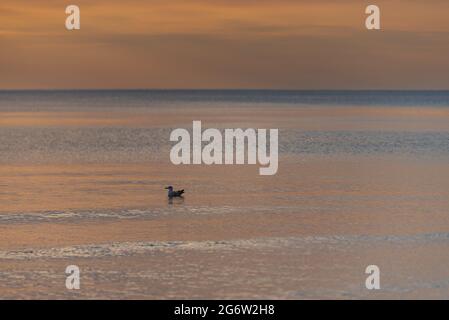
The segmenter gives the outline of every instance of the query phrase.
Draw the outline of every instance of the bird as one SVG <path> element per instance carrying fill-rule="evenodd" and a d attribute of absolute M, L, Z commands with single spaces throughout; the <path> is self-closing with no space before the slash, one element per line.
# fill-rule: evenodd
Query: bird
<path fill-rule="evenodd" d="M 184 189 L 176 191 L 174 191 L 172 186 L 167 186 L 169 187 L 165 187 L 165 189 L 168 189 L 168 198 L 171 198 L 169 199 L 176 197 L 182 197 L 183 193 L 185 192 Z"/>

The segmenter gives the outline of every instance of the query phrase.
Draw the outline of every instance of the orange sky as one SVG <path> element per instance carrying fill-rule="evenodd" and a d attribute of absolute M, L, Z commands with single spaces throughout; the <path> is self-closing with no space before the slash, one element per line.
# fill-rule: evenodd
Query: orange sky
<path fill-rule="evenodd" d="M 0 89 L 43 88 L 234 88 L 332 89 L 449 89 L 449 1 L 444 0 L 248 0 L 71 0 L 0 0 Z M 382 11 L 382 31 L 369 31 L 364 28 L 365 8 L 369 4 L 378 4 Z M 81 30 L 68 32 L 65 28 L 65 6 L 75 4 L 81 8 Z"/>

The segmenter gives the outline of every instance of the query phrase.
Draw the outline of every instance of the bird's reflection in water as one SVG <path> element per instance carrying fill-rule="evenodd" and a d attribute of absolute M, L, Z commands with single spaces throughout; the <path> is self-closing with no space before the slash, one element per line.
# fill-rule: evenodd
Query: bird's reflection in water
<path fill-rule="evenodd" d="M 183 204 L 184 202 L 184 197 L 180 196 L 181 197 L 169 198 L 168 200 L 168 204 L 171 205 Z"/>

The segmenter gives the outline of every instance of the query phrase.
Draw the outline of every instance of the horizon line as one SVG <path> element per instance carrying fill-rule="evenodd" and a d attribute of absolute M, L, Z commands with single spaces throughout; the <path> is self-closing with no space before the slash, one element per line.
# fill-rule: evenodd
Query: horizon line
<path fill-rule="evenodd" d="M 274 91 L 283 92 L 449 92 L 449 89 L 287 89 L 275 88 L 271 89 L 267 88 L 20 88 L 4 89 L 0 88 L 0 92 L 19 92 L 32 91 L 36 92 L 39 91 L 46 92 L 50 91 L 54 92 L 77 91 L 164 91 L 168 92 L 173 91 L 241 91 L 265 91 L 270 92 Z"/>

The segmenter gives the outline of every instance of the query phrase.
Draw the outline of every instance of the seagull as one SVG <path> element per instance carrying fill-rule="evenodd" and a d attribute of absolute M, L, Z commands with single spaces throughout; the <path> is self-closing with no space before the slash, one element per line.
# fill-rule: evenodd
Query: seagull
<path fill-rule="evenodd" d="M 170 199 L 174 197 L 182 197 L 183 192 L 184 194 L 184 189 L 178 191 L 174 191 L 172 186 L 169 186 L 164 189 L 168 189 L 168 198 L 170 198 Z"/>

